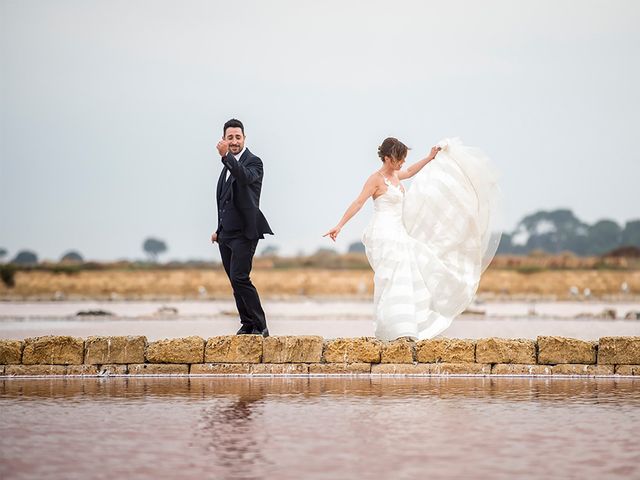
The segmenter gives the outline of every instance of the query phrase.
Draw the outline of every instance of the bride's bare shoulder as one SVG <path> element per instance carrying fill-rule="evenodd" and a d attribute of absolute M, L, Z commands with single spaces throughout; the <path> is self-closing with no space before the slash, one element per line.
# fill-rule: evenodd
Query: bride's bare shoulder
<path fill-rule="evenodd" d="M 369 183 L 378 184 L 383 183 L 383 178 L 378 171 L 373 172 L 368 178 L 366 182 Z"/>

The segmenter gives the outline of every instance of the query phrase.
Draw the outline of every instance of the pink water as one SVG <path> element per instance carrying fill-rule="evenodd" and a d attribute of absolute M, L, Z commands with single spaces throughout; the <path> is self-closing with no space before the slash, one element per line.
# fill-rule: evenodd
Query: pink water
<path fill-rule="evenodd" d="M 489 478 L 493 479 L 534 478 L 640 478 L 640 379 L 410 378 L 199 378 L 7 379 L 0 381 L 0 477 L 4 479 L 34 478 L 63 479 L 78 478 L 107 479 L 142 478 L 192 479 L 408 478 Z"/>

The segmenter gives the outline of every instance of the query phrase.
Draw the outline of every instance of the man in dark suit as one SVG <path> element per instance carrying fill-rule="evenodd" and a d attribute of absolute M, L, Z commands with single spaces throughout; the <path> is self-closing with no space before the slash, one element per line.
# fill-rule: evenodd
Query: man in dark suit
<path fill-rule="evenodd" d="M 250 279 L 253 257 L 259 239 L 263 239 L 265 234 L 273 234 L 259 206 L 263 175 L 263 165 L 261 159 L 250 152 L 245 146 L 244 126 L 239 120 L 231 119 L 223 126 L 223 139 L 217 144 L 217 149 L 222 158 L 223 167 L 217 186 L 218 227 L 211 237 L 212 242 L 218 242 L 223 265 L 231 283 L 242 326 L 236 334 L 259 334 L 265 337 L 269 335 L 264 312 L 261 305 L 258 293 Z"/>

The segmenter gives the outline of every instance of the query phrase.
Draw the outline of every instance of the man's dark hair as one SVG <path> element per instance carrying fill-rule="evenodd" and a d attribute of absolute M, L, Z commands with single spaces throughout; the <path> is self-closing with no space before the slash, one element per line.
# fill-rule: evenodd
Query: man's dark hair
<path fill-rule="evenodd" d="M 243 136 L 244 134 L 244 127 L 241 121 L 236 119 L 230 119 L 224 124 L 223 131 L 223 138 L 226 134 L 226 130 L 229 128 L 240 128 L 242 132 Z"/>

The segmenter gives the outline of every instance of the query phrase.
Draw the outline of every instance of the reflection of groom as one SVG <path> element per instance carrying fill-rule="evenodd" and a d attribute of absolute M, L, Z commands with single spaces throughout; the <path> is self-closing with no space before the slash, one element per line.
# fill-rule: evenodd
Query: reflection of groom
<path fill-rule="evenodd" d="M 211 237 L 212 242 L 218 242 L 223 265 L 231 283 L 242 326 L 236 334 L 259 334 L 265 337 L 269 335 L 264 314 L 257 291 L 250 279 L 253 258 L 258 240 L 264 238 L 264 234 L 273 234 L 259 206 L 263 175 L 263 165 L 261 159 L 254 155 L 244 146 L 245 138 L 243 124 L 238 120 L 232 119 L 225 123 L 223 130 L 223 138 L 217 145 L 218 152 L 222 157 L 223 168 L 217 184 L 218 227 Z"/>

